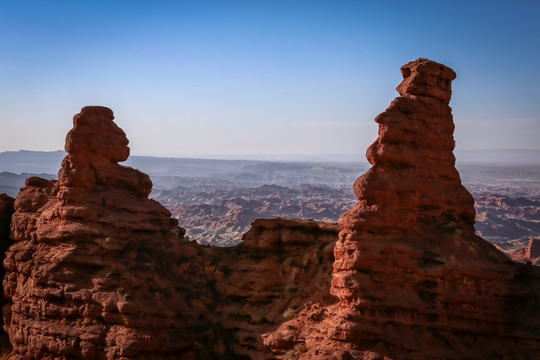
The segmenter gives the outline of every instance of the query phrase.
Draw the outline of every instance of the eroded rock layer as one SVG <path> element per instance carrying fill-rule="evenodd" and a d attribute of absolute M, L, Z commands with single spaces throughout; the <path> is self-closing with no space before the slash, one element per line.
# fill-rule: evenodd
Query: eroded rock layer
<path fill-rule="evenodd" d="M 303 347 L 299 359 L 369 359 L 386 357 L 396 359 L 531 359 L 540 349 L 540 273 L 538 268 L 514 263 L 492 245 L 475 235 L 473 198 L 462 185 L 454 163 L 453 121 L 450 107 L 451 83 L 456 74 L 446 66 L 424 59 L 420 59 L 402 67 L 403 81 L 397 89 L 400 94 L 376 120 L 379 125 L 379 138 L 367 149 L 367 158 L 373 166 L 355 182 L 354 187 L 359 203 L 339 219 L 341 230 L 335 249 L 335 259 L 331 293 L 340 299 L 338 304 L 317 310 L 318 322 L 311 321 L 314 312 L 308 310 L 273 333 L 265 335 L 265 343 L 271 347 L 277 356 L 285 356 L 297 347 Z"/>
<path fill-rule="evenodd" d="M 183 238 L 184 231 L 165 208 L 148 197 L 152 184 L 148 176 L 134 169 L 116 164 L 129 156 L 128 141 L 123 131 L 114 124 L 112 111 L 102 107 L 85 107 L 74 118 L 74 126 L 65 139 L 68 154 L 63 161 L 57 182 L 34 177 L 29 178 L 16 199 L 11 232 L 14 243 L 8 251 L 4 263 L 7 272 L 4 282 L 4 289 L 11 302 L 4 310 L 5 327 L 16 354 L 12 359 L 52 359 L 62 358 L 99 359 L 158 359 L 175 358 L 180 351 L 188 358 L 193 358 L 206 347 L 201 345 L 209 330 L 202 315 L 209 313 L 204 304 L 206 286 L 200 286 L 201 276 L 188 276 L 203 272 L 203 265 L 195 247 Z M 193 258 L 189 263 L 178 263 L 179 254 Z"/>

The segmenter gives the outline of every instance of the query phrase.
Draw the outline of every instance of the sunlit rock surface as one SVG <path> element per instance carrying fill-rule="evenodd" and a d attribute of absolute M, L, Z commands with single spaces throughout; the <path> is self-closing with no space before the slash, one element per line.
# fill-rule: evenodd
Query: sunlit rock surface
<path fill-rule="evenodd" d="M 420 59 L 402 67 L 403 81 L 397 89 L 401 96 L 395 99 L 386 111 L 375 118 L 379 128 L 379 138 L 367 149 L 367 158 L 373 167 L 355 181 L 354 187 L 359 203 L 339 219 L 341 230 L 335 249 L 335 259 L 331 293 L 339 299 L 339 304 L 321 309 L 307 310 L 295 319 L 282 325 L 278 331 L 265 335 L 265 343 L 271 347 L 276 355 L 285 357 L 299 347 L 303 349 L 299 359 L 465 359 L 531 359 L 540 349 L 540 273 L 538 268 L 514 263 L 493 246 L 476 235 L 473 227 L 475 215 L 473 198 L 461 184 L 459 175 L 454 166 L 454 126 L 449 103 L 454 72 L 445 66 L 425 59 Z"/>
<path fill-rule="evenodd" d="M 59 181 L 50 181 L 35 177 L 29 178 L 16 199 L 11 232 L 14 243 L 8 251 L 4 263 L 7 272 L 4 282 L 4 290 L 10 301 L 4 312 L 5 326 L 16 354 L 13 359 L 49 359 L 56 358 L 106 359 L 167 358 L 181 351 L 191 358 L 203 347 L 199 340 L 205 336 L 201 314 L 209 311 L 197 301 L 187 298 L 185 288 L 191 294 L 200 291 L 203 298 L 205 287 L 197 288 L 198 278 L 181 277 L 189 271 L 202 272 L 202 262 L 195 258 L 196 249 L 183 238 L 184 231 L 163 206 L 147 197 L 152 185 L 148 176 L 134 169 L 116 164 L 129 156 L 128 139 L 113 121 L 112 110 L 101 107 L 85 107 L 74 118 L 74 126 L 66 138 L 66 155 L 59 173 Z M 181 269 L 185 264 L 178 264 L 179 254 L 195 257 L 187 269 Z"/>

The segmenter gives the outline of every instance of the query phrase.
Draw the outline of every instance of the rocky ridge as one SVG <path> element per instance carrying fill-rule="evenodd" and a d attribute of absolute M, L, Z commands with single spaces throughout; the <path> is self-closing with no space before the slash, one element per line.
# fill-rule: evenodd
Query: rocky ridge
<path fill-rule="evenodd" d="M 354 187 L 359 203 L 339 219 L 341 229 L 336 247 L 331 293 L 339 299 L 339 303 L 314 312 L 306 310 L 298 317 L 282 325 L 278 331 L 264 335 L 265 341 L 279 358 L 298 345 L 305 349 L 298 359 L 434 359 L 502 359 L 511 358 L 528 359 L 540 350 L 540 269 L 512 262 L 496 248 L 476 235 L 473 227 L 475 215 L 473 198 L 461 184 L 459 175 L 454 166 L 454 126 L 449 103 L 455 73 L 445 66 L 425 59 L 420 59 L 401 67 L 404 80 L 397 88 L 401 96 L 395 99 L 386 111 L 375 118 L 379 126 L 379 138 L 367 149 L 367 159 L 374 166 L 354 182 Z M 314 314 L 323 314 L 316 322 L 309 320 Z"/>

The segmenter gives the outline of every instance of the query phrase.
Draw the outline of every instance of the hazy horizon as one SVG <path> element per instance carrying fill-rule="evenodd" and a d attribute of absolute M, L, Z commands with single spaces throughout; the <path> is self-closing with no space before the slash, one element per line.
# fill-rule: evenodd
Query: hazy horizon
<path fill-rule="evenodd" d="M 131 152 L 129 157 L 171 159 L 214 160 L 285 162 L 328 163 L 368 163 L 365 152 L 359 154 L 355 153 L 348 153 L 290 154 L 198 154 L 135 154 Z M 454 154 L 456 158 L 456 163 L 473 163 L 489 165 L 540 165 L 540 150 L 532 149 L 480 149 L 476 150 L 454 150 Z M 29 153 L 38 157 L 38 161 L 41 159 L 49 162 L 54 155 L 65 156 L 67 153 L 63 150 L 40 151 L 23 149 L 21 150 L 12 150 L 0 152 L 0 172 L 6 171 L 6 158 L 11 154 L 23 160 L 23 163 L 33 162 L 32 158 L 23 153 Z M 121 163 L 129 164 L 130 160 Z M 19 167 L 18 163 L 13 166 Z"/>
<path fill-rule="evenodd" d="M 115 112 L 116 122 L 127 134 L 133 154 L 157 156 L 232 156 L 245 155 L 318 156 L 322 154 L 358 154 L 363 162 L 366 148 L 378 137 L 375 116 L 384 111 L 398 94 L 395 89 L 401 80 L 400 66 L 419 57 L 426 57 L 444 64 L 456 70 L 452 101 L 457 151 L 491 149 L 540 149 L 540 103 L 536 100 L 540 73 L 539 21 L 540 3 L 532 1 L 383 1 L 370 3 L 359 1 L 179 1 L 159 1 L 148 3 L 136 1 L 50 2 L 28 1 L 0 3 L 0 152 L 21 150 L 52 151 L 63 148 L 65 135 L 72 126 L 71 118 L 85 105 L 106 105 Z"/>

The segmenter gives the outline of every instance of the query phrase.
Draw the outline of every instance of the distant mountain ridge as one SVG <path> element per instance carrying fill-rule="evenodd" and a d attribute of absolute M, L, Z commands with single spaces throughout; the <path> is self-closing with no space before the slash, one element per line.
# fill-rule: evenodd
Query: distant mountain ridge
<path fill-rule="evenodd" d="M 515 165 L 540 165 L 540 150 L 528 149 L 505 149 L 499 150 L 495 149 L 493 150 L 457 150 L 454 152 L 458 163 L 478 163 L 494 165 L 498 164 L 502 165 L 506 165 L 510 164 Z"/>
<path fill-rule="evenodd" d="M 175 157 L 132 156 L 123 164 L 137 168 L 153 175 L 207 176 L 217 172 L 236 172 L 241 168 L 248 165 L 256 165 L 262 163 L 275 163 L 330 164 L 335 165 L 356 163 L 363 164 L 367 163 L 363 155 L 344 154 L 339 161 L 333 154 L 327 155 L 322 154 L 313 156 L 303 155 L 289 155 L 285 156 L 269 155 L 245 155 L 245 159 L 240 159 L 236 156 L 230 156 L 236 159 L 227 159 L 223 156 L 219 156 L 219 159 L 203 158 Z M 19 151 L 0 152 L 0 172 L 8 172 L 18 174 L 26 173 L 39 174 L 56 174 L 63 158 L 66 154 L 65 150 L 49 151 L 39 151 L 19 150 Z M 473 163 L 496 165 L 540 165 L 540 150 L 526 149 L 507 149 L 503 150 L 455 150 L 458 165 Z"/>
<path fill-rule="evenodd" d="M 17 174 L 28 173 L 38 174 L 41 173 L 51 173 L 56 174 L 63 158 L 67 154 L 64 150 L 50 151 L 38 151 L 21 150 L 17 151 L 0 152 L 0 172 L 9 172 Z"/>

